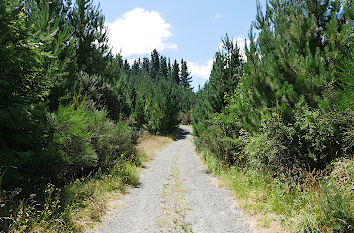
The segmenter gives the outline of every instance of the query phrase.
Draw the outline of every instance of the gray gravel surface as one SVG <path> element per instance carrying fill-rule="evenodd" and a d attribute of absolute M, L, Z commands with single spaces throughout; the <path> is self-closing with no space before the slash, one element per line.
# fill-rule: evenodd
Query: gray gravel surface
<path fill-rule="evenodd" d="M 129 192 L 123 199 L 124 207 L 116 210 L 109 216 L 104 219 L 100 226 L 89 232 L 125 232 L 129 233 L 142 232 L 244 232 L 250 232 L 246 217 L 241 210 L 233 207 L 234 202 L 229 192 L 223 188 L 217 187 L 212 181 L 213 178 L 201 164 L 200 160 L 196 156 L 194 150 L 194 146 L 190 128 L 184 127 L 179 129 L 181 130 L 181 136 L 165 148 L 160 153 L 142 172 L 140 176 L 140 185 Z M 179 192 L 175 196 L 172 192 Z M 167 201 L 169 196 L 174 197 Z"/>

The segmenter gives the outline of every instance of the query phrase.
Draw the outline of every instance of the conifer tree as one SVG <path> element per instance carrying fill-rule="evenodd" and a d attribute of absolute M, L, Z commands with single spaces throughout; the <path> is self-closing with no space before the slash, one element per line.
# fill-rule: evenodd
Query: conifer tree
<path fill-rule="evenodd" d="M 224 100 L 225 95 L 233 95 L 234 92 L 242 75 L 242 70 L 243 62 L 240 56 L 240 52 L 238 47 L 236 43 L 227 35 L 222 39 L 222 47 L 220 51 L 216 52 L 215 59 L 212 69 L 208 86 L 208 100 L 213 107 L 215 112 L 220 112 L 225 107 L 226 103 Z"/>
<path fill-rule="evenodd" d="M 155 48 L 151 54 L 150 67 L 150 76 L 155 79 L 158 76 L 160 68 L 160 60 L 159 58 L 160 56 L 156 49 Z"/>
<path fill-rule="evenodd" d="M 75 47 L 77 44 L 73 35 L 74 29 L 69 20 L 69 17 L 71 13 L 71 1 L 53 0 L 55 1 L 43 0 L 38 1 L 27 1 L 25 7 L 30 9 L 29 20 L 35 24 L 38 29 L 42 32 L 50 35 L 45 44 L 46 50 L 50 50 L 52 54 L 52 59 L 48 59 L 45 65 L 46 75 L 51 87 L 51 91 L 49 97 L 49 105 L 51 110 L 55 110 L 59 104 L 59 99 L 66 93 L 66 89 L 72 87 L 74 77 L 77 67 L 75 60 L 75 56 L 76 52 Z"/>
<path fill-rule="evenodd" d="M 161 56 L 160 59 L 160 64 L 159 75 L 163 78 L 167 79 L 168 77 L 168 72 L 167 61 L 166 57 Z"/>
<path fill-rule="evenodd" d="M 76 0 L 71 21 L 75 29 L 74 35 L 77 38 L 78 44 L 76 55 L 76 59 L 79 70 L 83 71 L 89 74 L 96 74 L 105 75 L 107 70 L 106 69 L 110 52 L 108 45 L 107 29 L 105 28 L 104 19 L 98 7 L 94 6 L 92 0 Z"/>
<path fill-rule="evenodd" d="M 131 69 L 132 71 L 132 75 L 136 75 L 140 74 L 140 59 L 138 60 L 134 60 L 134 62 Z"/>
<path fill-rule="evenodd" d="M 168 77 L 167 75 L 168 79 L 170 79 L 171 81 L 172 77 L 172 70 L 170 58 L 168 60 L 167 71 Z"/>
<path fill-rule="evenodd" d="M 338 81 L 334 71 L 340 67 L 341 60 L 346 59 L 348 48 L 348 40 L 350 36 L 350 25 L 346 22 L 345 17 L 350 18 L 347 14 L 348 10 L 342 11 L 346 6 L 339 1 L 327 2 L 329 1 L 271 1 L 267 6 L 267 12 L 263 13 L 258 2 L 257 20 L 253 25 L 260 33 L 256 42 L 251 29 L 250 38 L 251 42 L 249 50 L 246 46 L 247 61 L 245 68 L 245 75 L 242 82 L 243 104 L 249 109 L 267 109 L 278 107 L 286 121 L 293 121 L 294 107 L 331 108 L 331 102 L 332 90 Z M 261 111 L 246 111 L 245 118 L 245 124 L 258 126 L 261 118 Z"/>
<path fill-rule="evenodd" d="M 179 65 L 175 59 L 173 66 L 172 67 L 171 74 L 171 78 L 176 84 L 180 84 L 180 72 Z"/>
<path fill-rule="evenodd" d="M 148 76 L 149 74 L 150 76 L 150 63 L 148 58 L 144 57 L 143 59 L 142 66 L 142 70 L 143 74 Z"/>
<path fill-rule="evenodd" d="M 44 69 L 53 55 L 47 49 L 49 43 L 53 39 L 49 32 L 56 31 L 55 27 L 47 32 L 35 27 L 28 16 L 29 9 L 24 7 L 21 1 L 5 0 L 7 1 L 0 1 L 0 33 L 1 37 L 0 44 L 0 110 L 1 114 L 0 127 L 0 164 L 9 168 L 6 174 L 2 179 L 1 186 L 10 186 L 15 185 L 26 180 L 26 175 L 31 174 L 35 175 L 38 170 L 34 166 L 36 160 L 43 155 L 43 150 L 48 147 L 50 142 L 46 108 L 46 101 L 50 88 L 50 83 Z"/>
<path fill-rule="evenodd" d="M 125 59 L 124 62 L 123 67 L 123 71 L 125 74 L 129 74 L 130 72 L 130 64 L 129 64 L 127 59 Z"/>
<path fill-rule="evenodd" d="M 187 62 L 182 59 L 181 62 L 181 84 L 183 87 L 190 88 L 190 84 L 192 77 L 188 76 L 191 74 L 188 71 Z"/>

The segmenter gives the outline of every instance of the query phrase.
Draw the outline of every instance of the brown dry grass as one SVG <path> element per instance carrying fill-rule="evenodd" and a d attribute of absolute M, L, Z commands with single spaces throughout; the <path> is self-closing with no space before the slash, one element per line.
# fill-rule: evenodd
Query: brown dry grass
<path fill-rule="evenodd" d="M 144 162 L 150 161 L 152 159 L 167 145 L 173 141 L 172 137 L 160 136 L 152 135 L 148 135 L 144 137 L 140 139 L 139 139 L 137 147 L 138 151 L 144 155 L 144 157 L 146 157 Z"/>

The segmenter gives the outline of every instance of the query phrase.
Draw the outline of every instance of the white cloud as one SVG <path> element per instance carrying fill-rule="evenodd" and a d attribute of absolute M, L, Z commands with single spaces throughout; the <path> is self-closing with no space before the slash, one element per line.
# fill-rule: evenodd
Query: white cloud
<path fill-rule="evenodd" d="M 124 13 L 123 16 L 112 23 L 107 24 L 109 31 L 109 35 L 110 43 L 113 48 L 113 53 L 120 53 L 124 56 L 134 55 L 140 55 L 149 53 L 155 48 L 161 51 L 168 49 L 177 49 L 177 45 L 166 41 L 170 37 L 172 36 L 171 29 L 171 25 L 166 22 L 157 11 L 148 11 L 138 7 L 130 11 Z"/>
<path fill-rule="evenodd" d="M 215 18 L 217 19 L 222 18 L 222 15 L 218 13 L 216 13 Z"/>
<path fill-rule="evenodd" d="M 209 78 L 211 71 L 213 63 L 214 60 L 212 59 L 207 62 L 208 63 L 202 64 L 201 64 L 193 62 L 188 62 L 188 64 L 189 70 L 192 76 L 196 76 L 200 77 L 204 79 L 209 79 Z"/>

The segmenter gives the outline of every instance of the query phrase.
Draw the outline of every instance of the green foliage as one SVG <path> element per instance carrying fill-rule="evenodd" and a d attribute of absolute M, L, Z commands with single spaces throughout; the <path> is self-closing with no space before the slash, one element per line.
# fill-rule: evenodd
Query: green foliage
<path fill-rule="evenodd" d="M 265 169 L 269 169 L 276 174 L 291 172 L 292 171 L 296 173 L 296 168 L 305 168 L 309 166 L 313 168 L 322 169 L 333 160 L 347 155 L 352 154 L 352 138 L 347 140 L 347 134 L 353 124 L 353 120 L 352 113 L 328 113 L 318 110 L 304 110 L 298 112 L 295 119 L 295 123 L 286 125 L 281 117 L 275 113 L 271 117 L 263 119 L 263 124 L 262 132 L 250 138 L 249 142 L 245 147 L 244 151 L 249 156 L 249 160 L 255 168 L 263 167 Z"/>
<path fill-rule="evenodd" d="M 94 103 L 96 108 L 100 110 L 105 109 L 108 111 L 108 116 L 113 120 L 118 121 L 121 115 L 129 116 L 129 110 L 125 99 L 123 95 L 117 91 L 115 87 L 111 84 L 104 78 L 100 76 L 94 75 L 89 75 L 80 71 L 77 78 L 77 82 L 76 91 L 82 96 L 80 96 L 82 100 L 92 100 Z M 115 84 L 119 86 L 119 83 Z"/>
<path fill-rule="evenodd" d="M 351 154 L 353 147 L 351 93 L 352 95 L 351 74 L 352 65 L 350 24 L 352 4 L 338 1 L 281 1 L 276 0 L 268 2 L 265 14 L 261 9 L 259 3 L 256 20 L 250 30 L 250 45 L 246 47 L 247 61 L 243 63 L 239 56 L 238 48 L 227 35 L 223 40 L 224 52 L 217 52 L 209 83 L 198 94 L 199 99 L 193 115 L 193 123 L 196 135 L 200 138 L 196 141 L 204 148 L 214 153 L 228 164 L 233 164 L 248 159 L 252 166 L 270 170 L 277 174 L 303 167 L 324 168 L 334 159 Z M 258 37 L 253 32 L 253 27 L 258 30 Z"/>
<path fill-rule="evenodd" d="M 145 125 L 150 132 L 159 134 L 163 134 L 168 132 L 175 128 L 178 122 L 177 121 L 178 113 L 179 109 L 177 107 L 179 98 L 178 97 L 178 90 L 174 83 L 168 80 L 163 80 L 163 79 L 158 82 L 154 82 L 153 79 L 141 77 L 138 81 L 137 79 L 138 84 L 136 90 L 136 95 L 134 111 L 132 115 L 134 119 L 136 119 L 138 125 Z"/>
<path fill-rule="evenodd" d="M 269 220 L 276 218 L 281 228 L 274 228 L 274 223 L 270 229 L 274 231 L 301 232 L 351 232 L 353 224 L 353 194 L 351 190 L 353 179 L 353 161 L 349 159 L 345 159 L 339 160 L 331 164 L 332 167 L 327 170 L 327 176 L 315 171 L 310 172 L 302 170 L 304 180 L 301 184 L 291 177 L 284 177 L 283 179 L 275 178 L 264 170 L 251 167 L 246 167 L 232 166 L 226 169 L 223 165 L 222 161 L 212 154 L 202 152 L 204 162 L 212 173 L 219 176 L 233 192 L 241 207 L 251 214 L 259 214 L 263 221 L 258 223 L 264 225 L 267 229 Z"/>
<path fill-rule="evenodd" d="M 188 71 L 187 62 L 182 59 L 181 64 L 181 73 L 180 77 L 181 81 L 181 85 L 187 88 L 190 88 L 190 84 L 192 77 L 188 76 L 191 74 Z"/>
<path fill-rule="evenodd" d="M 6 169 L 6 175 L 3 180 L 3 186 L 14 186 L 24 182 L 28 178 L 29 174 L 36 174 L 36 169 L 31 169 L 39 155 L 43 154 L 43 149 L 48 146 L 50 141 L 49 128 L 47 122 L 47 108 L 44 102 L 48 95 L 50 85 L 42 67 L 45 62 L 51 59 L 51 53 L 46 50 L 44 44 L 48 42 L 48 38 L 49 34 L 43 33 L 34 27 L 26 14 L 25 10 L 18 1 L 1 1 L 0 12 L 1 23 L 0 56 L 0 144 L 0 165 Z"/>
<path fill-rule="evenodd" d="M 71 20 L 72 24 L 75 29 L 74 34 L 78 41 L 78 46 L 76 54 L 76 58 L 79 70 L 92 75 L 93 74 L 105 75 L 110 70 L 106 68 L 111 55 L 108 45 L 107 29 L 105 28 L 104 19 L 98 7 L 93 4 L 92 0 L 76 0 Z"/>
<path fill-rule="evenodd" d="M 107 113 L 103 110 L 99 111 L 89 104 L 83 104 L 77 107 L 73 106 L 59 107 L 58 112 L 53 117 L 52 123 L 55 130 L 52 149 L 55 157 L 53 158 L 57 176 L 62 179 L 68 176 L 73 176 L 82 175 L 83 172 L 89 173 L 93 169 L 105 169 L 113 166 L 113 161 L 121 157 L 122 154 L 129 156 L 134 153 L 131 137 L 131 131 L 125 123 L 121 122 L 115 124 L 106 117 Z"/>
<path fill-rule="evenodd" d="M 77 0 L 72 4 L 72 0 L 1 0 L 0 5 L 0 176 L 1 185 L 0 196 L 0 220 L 0 230 L 44 232 L 49 230 L 66 231 L 76 230 L 71 209 L 94 200 L 99 182 L 106 188 L 114 190 L 121 189 L 123 184 L 138 184 L 136 166 L 140 165 L 140 160 L 136 153 L 134 144 L 137 140 L 138 131 L 147 130 L 156 134 L 168 133 L 178 125 L 178 112 L 190 114 L 194 94 L 190 88 L 186 61 L 181 62 L 183 81 L 180 85 L 179 63 L 175 62 L 174 71 L 167 63 L 167 59 L 154 50 L 150 60 L 146 58 L 136 61 L 132 67 L 119 54 L 113 56 L 108 45 L 108 37 L 103 15 L 91 0 Z M 50 182 L 61 188 L 68 184 L 74 186 L 73 191 L 64 192 L 62 199 L 69 204 L 63 209 L 48 206 L 48 198 L 42 197 L 45 191 L 44 184 Z M 107 177 L 91 185 L 75 185 L 76 180 L 90 175 Z M 32 195 L 28 199 L 29 194 L 37 194 L 39 198 L 35 202 Z M 104 208 L 92 203 L 87 208 Z M 76 195 L 83 195 L 83 200 L 75 201 Z M 95 214 L 99 217 L 102 212 Z M 55 224 L 59 221 L 64 224 Z"/>
<path fill-rule="evenodd" d="M 278 214 L 281 220 L 291 232 L 351 232 L 353 221 L 352 191 L 348 191 L 348 183 L 341 184 L 340 180 L 352 181 L 350 172 L 338 177 L 332 175 L 339 169 L 331 162 L 345 160 L 344 164 L 352 170 L 353 138 L 353 120 L 352 35 L 353 3 L 349 1 L 298 1 L 272 0 L 266 2 L 266 10 L 263 12 L 258 1 L 256 21 L 252 25 L 249 36 L 249 45 L 245 43 L 247 61 L 240 60 L 238 48 L 227 35 L 223 40 L 224 50 L 216 53 L 210 80 L 198 94 L 192 117 L 196 147 L 202 151 L 207 164 L 212 171 L 225 176 L 236 192 L 236 196 L 244 201 L 243 207 L 261 213 Z"/>

